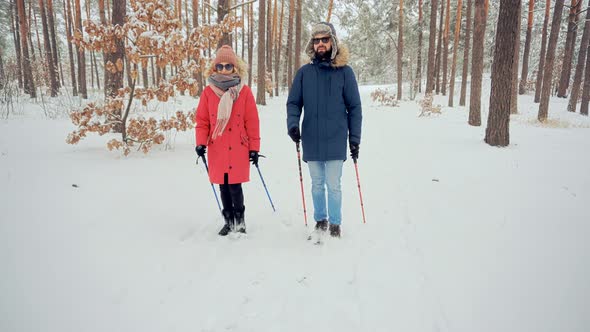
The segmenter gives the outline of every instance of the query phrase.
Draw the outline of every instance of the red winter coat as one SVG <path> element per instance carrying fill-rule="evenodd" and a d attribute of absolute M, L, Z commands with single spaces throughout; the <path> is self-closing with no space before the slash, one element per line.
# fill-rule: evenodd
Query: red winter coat
<path fill-rule="evenodd" d="M 248 182 L 250 173 L 249 151 L 260 151 L 259 121 L 257 107 L 251 89 L 244 84 L 237 99 L 234 103 L 229 121 L 223 133 L 213 141 L 211 136 L 215 128 L 220 99 L 209 85 L 205 88 L 200 98 L 196 114 L 196 145 L 207 145 L 207 158 L 209 169 L 209 175 L 211 183 L 224 184 L 224 173 L 228 173 L 228 184 Z"/>

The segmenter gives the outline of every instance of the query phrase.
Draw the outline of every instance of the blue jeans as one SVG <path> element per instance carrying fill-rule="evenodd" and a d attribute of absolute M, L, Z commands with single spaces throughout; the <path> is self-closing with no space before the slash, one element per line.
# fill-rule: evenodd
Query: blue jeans
<path fill-rule="evenodd" d="M 341 183 L 341 179 L 343 164 L 343 160 L 333 160 L 329 161 L 307 161 L 312 181 L 312 194 L 314 209 L 314 217 L 315 221 L 328 220 L 331 224 L 340 225 L 342 217 L 341 212 L 342 202 Z M 326 187 L 327 189 L 327 205 L 326 202 Z"/>

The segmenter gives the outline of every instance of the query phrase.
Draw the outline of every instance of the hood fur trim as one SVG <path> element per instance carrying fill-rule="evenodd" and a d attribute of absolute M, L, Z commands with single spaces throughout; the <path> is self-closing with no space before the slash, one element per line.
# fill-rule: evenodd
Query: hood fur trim
<path fill-rule="evenodd" d="M 242 83 L 247 80 L 248 71 L 248 67 L 246 63 L 239 57 L 237 57 L 237 62 L 234 68 L 234 69 L 239 76 L 240 76 Z M 206 78 L 210 77 L 214 72 L 215 74 L 215 66 L 214 59 L 212 59 L 209 66 L 204 72 L 205 78 Z"/>
<path fill-rule="evenodd" d="M 345 44 L 341 43 L 338 46 L 338 50 L 336 55 L 331 62 L 331 66 L 335 68 L 343 67 L 347 65 L 349 60 L 349 49 Z M 313 47 L 313 41 L 311 39 L 306 48 L 306 53 L 309 57 L 312 62 L 315 58 L 315 53 Z"/>

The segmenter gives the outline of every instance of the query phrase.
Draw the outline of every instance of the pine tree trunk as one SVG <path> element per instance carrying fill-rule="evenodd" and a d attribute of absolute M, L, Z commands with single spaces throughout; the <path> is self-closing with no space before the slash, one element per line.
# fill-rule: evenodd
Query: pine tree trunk
<path fill-rule="evenodd" d="M 0 90 L 4 88 L 5 77 L 4 64 L 3 56 L 3 51 L 0 47 Z"/>
<path fill-rule="evenodd" d="M 199 10 L 200 6 L 198 0 L 192 0 L 192 9 L 193 11 L 192 16 L 193 28 L 195 28 L 199 27 Z M 197 95 L 199 95 L 200 96 L 203 90 L 204 83 L 203 72 L 202 70 L 198 70 L 200 71 L 196 74 L 194 76 L 198 83 Z M 151 66 L 153 66 L 153 58 L 151 62 Z M 152 75 L 154 75 L 154 71 L 152 69 Z M 152 77 L 152 84 L 154 79 Z"/>
<path fill-rule="evenodd" d="M 50 40 L 49 29 L 45 4 L 43 0 L 38 1 L 41 17 L 43 29 L 42 28 L 44 42 L 45 60 L 49 77 L 50 88 L 50 93 L 51 97 L 56 97 L 58 93 L 57 82 L 55 75 L 56 71 L 54 65 L 51 43 Z"/>
<path fill-rule="evenodd" d="M 73 96 L 78 96 L 78 92 L 76 76 L 75 63 L 73 52 L 72 41 L 71 43 L 72 37 L 72 13 L 71 9 L 70 0 L 64 0 L 64 8 L 66 8 L 66 16 L 65 20 L 66 26 L 66 33 L 68 49 L 70 69 L 71 83 Z"/>
<path fill-rule="evenodd" d="M 87 92 L 86 71 L 86 66 L 85 51 L 81 47 L 77 47 L 78 51 L 77 53 L 78 71 L 78 89 L 80 96 L 84 99 L 88 98 Z M 83 34 L 83 30 L 82 25 L 80 0 L 75 0 L 75 20 L 76 28 L 82 36 Z"/>
<path fill-rule="evenodd" d="M 276 49 L 275 50 L 275 95 L 279 95 L 280 70 L 280 59 L 282 42 L 283 20 L 285 0 L 281 0 L 281 4 L 280 17 L 278 27 L 278 35 L 277 40 L 275 44 Z"/>
<path fill-rule="evenodd" d="M 569 15 L 568 30 L 567 34 L 563 64 L 558 89 L 557 96 L 561 98 L 567 98 L 567 90 L 569 86 L 569 82 L 571 77 L 571 69 L 576 42 L 577 30 L 577 26 L 582 0 L 571 0 L 571 6 Z"/>
<path fill-rule="evenodd" d="M 436 22 L 437 4 L 437 0 L 431 0 L 430 24 L 429 45 L 428 55 L 427 72 L 427 80 L 425 93 L 426 95 L 431 94 L 434 89 L 435 83 L 435 53 L 436 31 Z"/>
<path fill-rule="evenodd" d="M 398 27 L 399 31 L 398 36 L 398 43 L 397 66 L 397 100 L 401 100 L 402 96 L 403 72 L 402 74 L 403 51 L 403 0 L 399 0 L 399 20 Z"/>
<path fill-rule="evenodd" d="M 266 61 L 265 56 L 265 14 L 266 7 L 265 0 L 258 0 L 259 2 L 258 46 L 258 53 L 257 64 L 258 68 L 257 83 L 257 94 L 256 103 L 260 105 L 266 105 L 265 96 L 265 76 L 266 70 L 265 65 Z"/>
<path fill-rule="evenodd" d="M 456 64 L 459 44 L 460 32 L 461 28 L 462 6 L 462 0 L 457 0 L 457 12 L 456 16 L 454 36 L 453 53 L 451 68 L 450 82 L 449 87 L 449 95 L 448 106 L 453 108 L 454 104 L 455 77 L 456 75 Z"/>
<path fill-rule="evenodd" d="M 105 0 L 98 0 L 99 10 L 99 15 L 101 24 L 106 25 L 107 20 L 106 22 L 105 7 Z M 106 0 L 108 1 L 110 0 Z"/>
<path fill-rule="evenodd" d="M 301 67 L 301 58 L 302 30 L 301 32 L 302 26 L 302 0 L 296 0 L 297 4 L 296 12 L 295 33 L 295 55 L 293 73 L 293 77 L 297 70 Z"/>
<path fill-rule="evenodd" d="M 470 97 L 469 116 L 468 123 L 473 126 L 481 126 L 481 101 L 482 87 L 483 67 L 484 45 L 486 22 L 487 18 L 486 17 L 485 0 L 475 0 L 474 27 L 472 60 L 471 83 Z M 507 76 L 511 79 L 511 74 Z"/>
<path fill-rule="evenodd" d="M 588 116 L 588 110 L 590 98 L 590 56 L 587 56 L 586 59 L 584 79 L 582 99 L 580 109 L 580 114 Z M 588 49 L 587 52 L 588 54 Z"/>
<path fill-rule="evenodd" d="M 544 78 L 542 87 L 540 105 L 539 104 L 538 120 L 542 122 L 546 120 L 548 115 L 548 110 L 552 81 L 555 56 L 556 47 L 558 39 L 561 20 L 561 16 L 564 5 L 564 0 L 556 0 L 552 22 L 551 31 L 548 44 L 544 70 Z"/>
<path fill-rule="evenodd" d="M 57 45 L 56 39 L 55 24 L 54 19 L 53 0 L 47 0 L 47 13 L 51 43 L 55 74 L 57 87 L 59 89 L 60 86 L 59 79 L 60 76 L 58 72 L 59 65 L 59 61 Z"/>
<path fill-rule="evenodd" d="M 218 0 L 217 11 L 218 16 L 217 17 L 217 23 L 221 23 L 221 22 L 228 13 L 229 9 L 229 0 Z M 222 37 L 218 43 L 216 49 L 224 45 L 232 45 L 232 42 L 230 34 L 226 32 L 224 32 Z"/>
<path fill-rule="evenodd" d="M 438 40 L 437 45 L 436 60 L 435 67 L 436 75 L 436 94 L 438 95 L 440 92 L 440 76 L 442 56 L 441 51 L 442 53 L 442 37 L 444 33 L 443 28 L 444 19 L 445 5 L 445 0 L 439 0 L 441 4 L 441 14 L 440 18 Z"/>
<path fill-rule="evenodd" d="M 446 90 L 448 70 L 448 52 L 450 24 L 450 0 L 447 0 L 447 6 L 445 24 L 443 39 L 443 47 L 444 47 L 442 60 L 443 72 L 441 88 L 441 92 L 443 96 L 446 96 Z"/>
<path fill-rule="evenodd" d="M 249 7 L 249 13 L 248 26 L 249 24 L 248 33 L 248 50 L 249 76 L 248 81 L 249 86 L 252 86 L 253 73 L 252 69 L 253 61 L 253 55 L 254 33 L 254 13 L 253 15 L 254 10 L 253 3 L 252 3 L 248 5 Z"/>
<path fill-rule="evenodd" d="M 492 67 L 491 83 L 490 106 L 486 131 L 485 142 L 492 146 L 509 146 L 509 133 L 510 111 L 512 83 L 513 63 L 516 57 L 514 46 L 519 36 L 519 25 L 521 0 L 500 0 L 499 17 L 496 30 L 496 38 L 494 55 Z"/>
<path fill-rule="evenodd" d="M 572 112 L 576 112 L 576 106 L 579 96 L 579 91 L 580 89 L 582 76 L 584 72 L 585 64 L 590 37 L 590 3 L 586 11 L 586 17 L 584 29 L 582 36 L 578 57 L 570 99 L 568 105 L 568 111 Z"/>
<path fill-rule="evenodd" d="M 294 9 L 294 0 L 289 0 L 289 11 L 287 39 L 287 49 L 286 47 L 287 61 L 286 68 L 288 89 L 290 90 L 292 85 L 293 73 L 293 35 Z"/>
<path fill-rule="evenodd" d="M 123 88 L 123 70 L 117 70 L 114 73 L 106 70 L 107 74 L 105 76 L 105 96 L 113 98 L 117 95 L 119 89 Z M 105 64 L 111 63 L 117 67 L 117 63 L 125 62 L 125 55 L 124 40 L 115 40 L 115 52 L 105 52 Z M 113 8 L 111 20 L 113 26 L 123 26 L 125 22 L 126 10 L 126 0 L 115 0 L 113 3 Z"/>
<path fill-rule="evenodd" d="M 422 59 L 423 37 L 423 20 L 422 1 L 424 0 L 419 0 L 418 9 L 419 14 L 418 23 L 418 41 L 417 60 L 417 64 L 415 86 L 416 84 L 415 90 L 421 92 L 422 67 Z"/>
<path fill-rule="evenodd" d="M 326 22 L 330 22 L 332 13 L 333 6 L 333 2 L 335 1 L 331 0 L 330 0 L 328 6 L 328 13 L 327 15 Z M 404 0 L 399 0 L 402 1 Z"/>
<path fill-rule="evenodd" d="M 522 68 L 520 84 L 519 85 L 519 94 L 526 94 L 526 89 L 528 78 L 528 67 L 532 34 L 533 23 L 534 15 L 534 8 L 535 0 L 529 0 L 527 28 L 525 43 Z"/>
<path fill-rule="evenodd" d="M 35 55 L 35 48 L 33 44 L 33 40 L 32 21 L 36 22 L 35 23 L 35 28 L 37 40 L 38 49 L 40 54 L 40 62 L 44 62 L 43 53 L 44 48 L 41 47 L 38 30 L 37 23 L 36 14 L 33 10 L 33 1 L 29 1 L 29 6 L 28 25 L 29 39 L 28 37 L 29 45 L 29 49 L 31 53 L 32 64 L 33 68 L 37 63 Z M 47 85 L 50 86 L 49 75 L 44 75 L 47 76 Z M 30 18 L 33 17 L 33 19 Z"/>
<path fill-rule="evenodd" d="M 15 7 L 16 5 L 14 1 L 15 0 L 10 0 L 11 30 L 13 35 L 14 45 L 16 51 L 17 73 L 17 77 L 19 88 L 23 88 L 23 63 L 21 53 L 21 46 L 19 26 Z"/>
<path fill-rule="evenodd" d="M 24 89 L 25 93 L 30 95 L 31 98 L 36 98 L 36 89 L 35 84 L 33 79 L 32 70 L 31 64 L 29 56 L 28 43 L 28 35 L 26 19 L 26 14 L 24 0 L 17 0 L 17 7 L 19 23 L 23 66 L 23 81 Z"/>
<path fill-rule="evenodd" d="M 546 0 L 545 14 L 542 32 L 542 44 L 540 53 L 539 58 L 539 66 L 537 74 L 535 90 L 535 95 L 534 102 L 536 103 L 540 102 L 541 97 L 541 93 L 543 81 L 544 72 L 547 47 L 547 37 L 548 23 L 550 18 L 551 0 Z"/>
<path fill-rule="evenodd" d="M 265 65 L 266 70 L 265 75 L 269 74 L 272 79 L 272 60 L 273 38 L 274 38 L 272 21 L 273 13 L 273 8 L 272 4 L 273 0 L 268 0 L 267 9 L 267 25 L 266 29 L 267 33 L 266 48 L 267 53 L 266 54 L 267 58 L 266 59 L 266 67 Z M 273 97 L 273 91 L 272 86 L 266 88 L 270 93 L 270 97 Z"/>
<path fill-rule="evenodd" d="M 515 38 L 514 51 L 514 57 L 512 67 L 512 88 L 511 93 L 510 114 L 518 114 L 518 74 L 520 53 L 520 42 L 521 20 L 521 7 L 519 7 L 517 14 L 518 17 L 517 22 L 517 38 Z"/>
<path fill-rule="evenodd" d="M 92 55 L 93 60 L 94 64 L 94 68 L 96 77 L 97 87 L 99 91 L 101 89 L 100 78 L 99 79 L 98 63 L 96 58 L 96 54 L 93 50 Z"/>
<path fill-rule="evenodd" d="M 246 10 L 246 6 L 241 6 L 242 22 L 243 26 L 242 24 L 241 45 L 241 58 L 244 59 L 245 59 L 245 37 L 246 31 L 244 25 L 246 21 L 246 16 L 245 12 Z"/>

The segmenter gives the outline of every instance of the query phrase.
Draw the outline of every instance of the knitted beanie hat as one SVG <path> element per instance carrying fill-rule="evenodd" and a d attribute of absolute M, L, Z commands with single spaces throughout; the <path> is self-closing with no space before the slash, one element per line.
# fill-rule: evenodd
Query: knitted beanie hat
<path fill-rule="evenodd" d="M 328 35 L 331 37 L 332 45 L 332 49 L 331 60 L 334 60 L 338 52 L 338 43 L 339 43 L 334 26 L 328 22 L 319 22 L 312 27 L 311 33 L 311 37 L 306 48 L 306 53 L 312 58 L 314 53 L 313 44 L 313 39 L 318 35 Z"/>
<path fill-rule="evenodd" d="M 237 63 L 237 59 L 236 55 L 231 46 L 227 45 L 224 45 L 218 49 L 216 53 L 216 56 L 214 62 L 215 64 L 224 63 L 228 63 L 234 65 L 235 67 Z"/>

